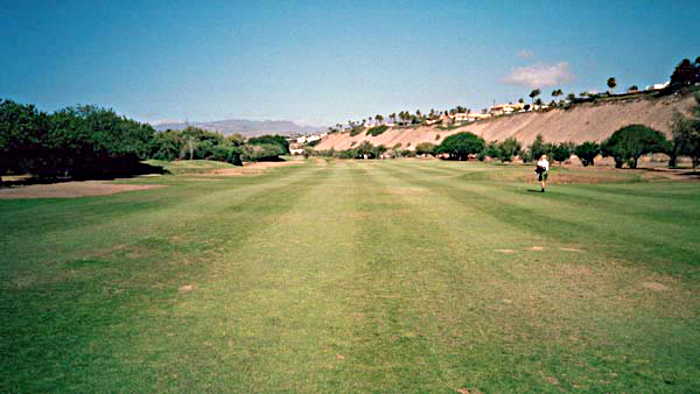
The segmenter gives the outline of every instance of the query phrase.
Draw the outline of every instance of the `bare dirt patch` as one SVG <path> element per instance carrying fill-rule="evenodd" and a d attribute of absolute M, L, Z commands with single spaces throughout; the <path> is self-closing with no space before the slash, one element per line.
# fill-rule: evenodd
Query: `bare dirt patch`
<path fill-rule="evenodd" d="M 541 251 L 545 250 L 545 248 L 541 246 L 533 246 L 529 248 L 527 248 L 527 250 L 534 251 Z"/>
<path fill-rule="evenodd" d="M 405 187 L 401 188 L 396 188 L 390 189 L 386 192 L 389 194 L 396 195 L 417 195 L 424 194 L 427 192 L 425 189 L 417 188 L 408 188 Z"/>
<path fill-rule="evenodd" d="M 562 251 L 573 252 L 577 252 L 579 253 L 584 251 L 582 250 L 577 248 L 567 247 L 561 247 L 558 249 Z"/>
<path fill-rule="evenodd" d="M 51 184 L 40 184 L 0 189 L 0 199 L 46 198 L 72 198 L 92 196 L 101 196 L 124 192 L 132 191 L 145 190 L 164 187 L 163 185 L 146 185 L 118 184 L 106 181 L 75 181 Z"/>
<path fill-rule="evenodd" d="M 185 293 L 190 292 L 193 290 L 194 290 L 194 285 L 183 285 L 177 290 L 181 293 Z"/>
<path fill-rule="evenodd" d="M 664 291 L 669 290 L 669 287 L 660 283 L 656 282 L 642 282 L 642 287 L 655 291 Z"/>
<path fill-rule="evenodd" d="M 500 253 L 507 254 L 512 254 L 516 252 L 515 250 L 509 249 L 496 249 L 495 251 Z"/>

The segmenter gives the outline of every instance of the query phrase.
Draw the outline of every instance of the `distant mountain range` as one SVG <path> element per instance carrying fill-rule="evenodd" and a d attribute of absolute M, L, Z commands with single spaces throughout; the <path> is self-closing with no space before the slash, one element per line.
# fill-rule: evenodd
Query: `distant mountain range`
<path fill-rule="evenodd" d="M 289 135 L 296 134 L 309 134 L 321 131 L 325 129 L 324 127 L 308 126 L 299 125 L 291 121 L 276 121 L 266 120 L 262 121 L 238 119 L 225 120 L 206 122 L 195 122 L 165 123 L 154 125 L 156 130 L 163 131 L 168 129 L 179 130 L 192 126 L 207 130 L 219 132 L 226 135 L 231 134 L 238 133 L 247 137 L 251 137 L 268 134 Z"/>

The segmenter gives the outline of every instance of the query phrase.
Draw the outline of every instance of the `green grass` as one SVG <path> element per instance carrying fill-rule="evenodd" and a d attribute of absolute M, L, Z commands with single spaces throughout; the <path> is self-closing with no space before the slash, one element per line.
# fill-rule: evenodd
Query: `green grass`
<path fill-rule="evenodd" d="M 552 185 L 547 193 L 533 193 L 532 168 L 455 162 L 397 160 L 393 161 L 330 161 L 278 168 L 258 176 L 234 177 L 171 176 L 135 179 L 131 182 L 166 184 L 167 188 L 80 199 L 0 200 L 0 309 L 0 392 L 163 392 L 275 392 L 452 392 L 464 388 L 486 392 L 563 391 L 610 392 L 700 392 L 700 225 L 700 185 L 696 183 L 647 182 L 633 172 L 553 169 L 551 179 L 574 183 Z M 193 291 L 177 290 L 191 284 Z"/>

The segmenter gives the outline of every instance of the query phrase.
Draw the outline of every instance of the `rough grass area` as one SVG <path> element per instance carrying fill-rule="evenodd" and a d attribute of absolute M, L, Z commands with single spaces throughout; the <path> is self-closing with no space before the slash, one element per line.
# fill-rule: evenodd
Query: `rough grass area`
<path fill-rule="evenodd" d="M 166 184 L 167 188 L 107 196 L 59 200 L 0 200 L 0 278 L 0 392 L 266 392 L 289 391 L 312 392 L 700 392 L 700 182 L 651 182 L 633 172 L 610 171 L 620 178 L 575 183 L 584 170 L 554 170 L 551 179 L 566 175 L 570 180 L 537 194 L 523 178 L 531 168 L 436 161 L 327 161 L 271 169 L 255 177 L 168 176 L 130 181 Z"/>
<path fill-rule="evenodd" d="M 151 165 L 164 168 L 168 172 L 175 175 L 188 174 L 199 174 L 210 173 L 214 170 L 220 169 L 235 168 L 237 167 L 232 164 L 218 161 L 202 160 L 189 160 L 171 161 L 149 160 L 144 163 Z"/>

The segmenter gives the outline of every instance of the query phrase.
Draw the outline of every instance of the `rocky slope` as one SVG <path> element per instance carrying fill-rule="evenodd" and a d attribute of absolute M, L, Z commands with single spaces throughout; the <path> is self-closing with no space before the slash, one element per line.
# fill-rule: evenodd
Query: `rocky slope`
<path fill-rule="evenodd" d="M 338 150 L 348 149 L 366 140 L 375 145 L 382 145 L 391 148 L 400 143 L 402 149 L 410 149 L 423 141 L 438 144 L 447 136 L 460 132 L 468 131 L 480 136 L 487 141 L 502 140 L 513 136 L 525 145 L 530 144 L 538 134 L 542 134 L 547 142 L 560 142 L 571 141 L 577 143 L 588 141 L 602 141 L 618 129 L 630 124 L 644 124 L 670 135 L 669 123 L 674 110 L 685 111 L 694 103 L 693 97 L 688 95 L 659 98 L 638 98 L 622 101 L 579 104 L 567 110 L 559 109 L 538 113 L 523 113 L 480 121 L 448 131 L 436 127 L 392 128 L 377 137 L 367 136 L 363 133 L 352 137 L 347 133 L 333 133 L 324 138 L 314 149 L 321 150 L 333 149 Z"/>

